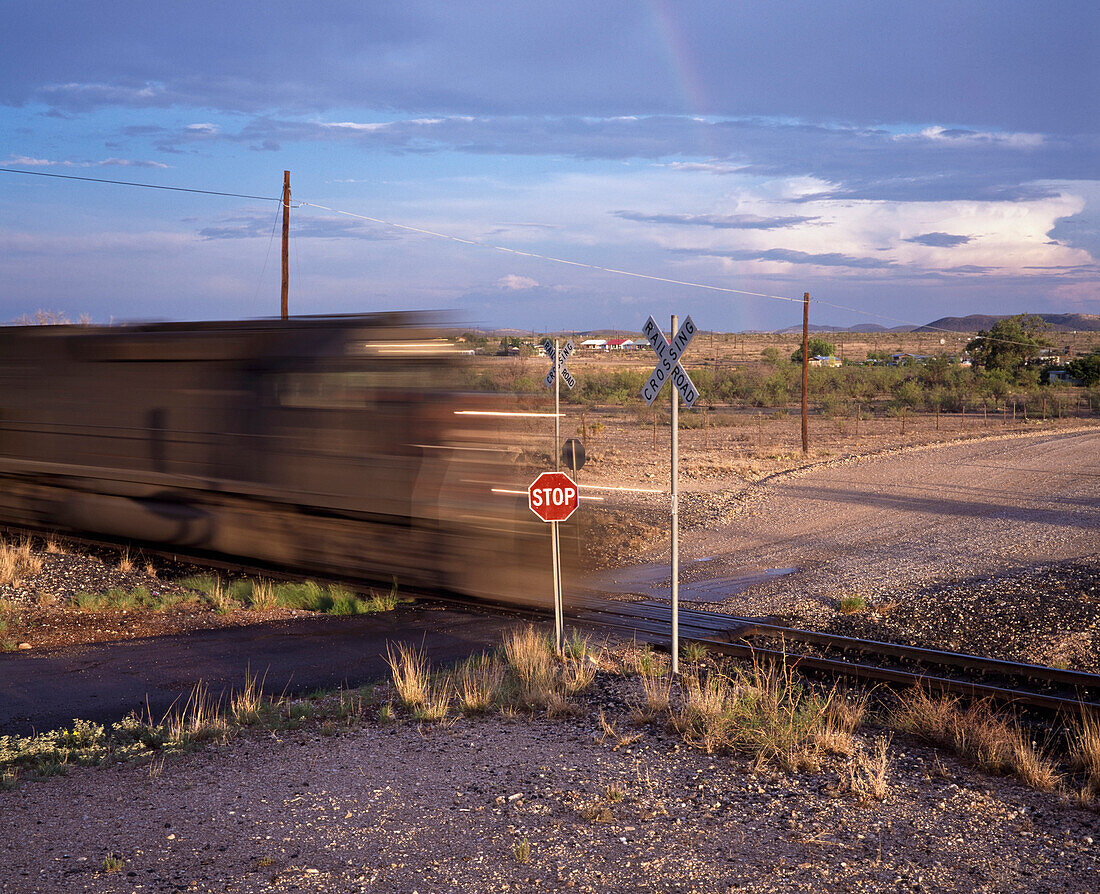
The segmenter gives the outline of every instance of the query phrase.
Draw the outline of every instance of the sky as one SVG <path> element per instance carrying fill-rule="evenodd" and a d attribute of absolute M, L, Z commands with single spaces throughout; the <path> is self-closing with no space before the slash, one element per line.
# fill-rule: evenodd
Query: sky
<path fill-rule="evenodd" d="M 272 0 L 65 3 L 58 0 L 0 0 L 0 168 L 34 173 L 0 173 L 0 323 L 45 310 L 101 321 L 251 318 L 278 314 L 280 286 L 279 201 L 284 169 L 292 180 L 290 306 L 293 315 L 439 308 L 463 325 L 554 331 L 639 330 L 648 316 L 691 315 L 700 328 L 728 331 L 781 328 L 801 322 L 801 294 L 810 292 L 812 322 L 833 325 L 925 323 L 945 315 L 1100 312 L 1100 6 L 1093 0 L 897 0 L 710 0 L 291 2 Z M 219 196 L 49 177 L 41 173 L 233 193 Z"/>

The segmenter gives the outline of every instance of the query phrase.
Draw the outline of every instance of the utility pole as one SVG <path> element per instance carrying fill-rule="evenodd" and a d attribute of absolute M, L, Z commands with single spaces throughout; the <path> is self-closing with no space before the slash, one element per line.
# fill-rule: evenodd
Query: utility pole
<path fill-rule="evenodd" d="M 281 319 L 285 321 L 289 319 L 288 299 L 289 277 L 289 231 L 290 171 L 284 170 L 282 205 L 282 268 L 281 291 Z"/>
<path fill-rule="evenodd" d="M 802 394 L 801 419 L 802 453 L 807 454 L 809 449 L 808 426 L 808 329 L 809 295 L 807 291 L 804 295 L 803 320 L 802 360 Z"/>

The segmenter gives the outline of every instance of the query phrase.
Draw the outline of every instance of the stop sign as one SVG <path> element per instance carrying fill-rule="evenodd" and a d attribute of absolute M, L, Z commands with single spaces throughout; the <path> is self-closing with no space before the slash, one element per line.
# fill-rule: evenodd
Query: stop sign
<path fill-rule="evenodd" d="M 544 472 L 538 476 L 529 487 L 529 508 L 545 522 L 554 522 L 567 520 L 579 506 L 578 487 L 567 474 L 560 472 Z"/>

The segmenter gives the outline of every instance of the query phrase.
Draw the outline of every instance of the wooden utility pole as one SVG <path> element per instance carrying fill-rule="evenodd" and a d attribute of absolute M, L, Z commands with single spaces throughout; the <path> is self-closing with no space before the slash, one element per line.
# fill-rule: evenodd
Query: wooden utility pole
<path fill-rule="evenodd" d="M 806 454 L 809 448 L 808 427 L 808 333 L 809 295 L 807 291 L 804 295 L 803 320 L 802 360 L 802 394 L 801 417 L 802 452 Z"/>
<path fill-rule="evenodd" d="M 290 172 L 285 169 L 284 174 L 282 204 L 282 268 L 281 291 L 281 319 L 285 321 L 289 318 L 288 298 L 289 278 L 289 228 Z"/>

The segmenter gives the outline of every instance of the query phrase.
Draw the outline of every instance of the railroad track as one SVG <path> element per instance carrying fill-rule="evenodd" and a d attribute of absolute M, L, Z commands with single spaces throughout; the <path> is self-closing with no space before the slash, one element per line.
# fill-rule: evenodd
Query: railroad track
<path fill-rule="evenodd" d="M 714 654 L 752 660 L 780 661 L 822 675 L 904 686 L 921 685 L 935 691 L 1056 711 L 1100 711 L 1100 675 L 1082 672 L 774 625 L 760 620 L 680 608 L 680 641 L 698 643 Z M 608 630 L 666 649 L 670 646 L 670 611 L 667 604 L 653 601 L 623 602 L 575 593 L 566 599 L 566 619 L 578 626 Z M 302 576 L 277 568 L 141 545 L 144 554 L 215 569 L 282 580 L 300 580 Z M 530 604 L 485 602 L 488 607 L 532 620 L 544 618 L 550 609 Z M 114 539 L 79 537 L 66 533 L 59 538 L 86 547 L 118 549 L 126 544 Z M 405 595 L 442 603 L 471 605 L 470 599 L 427 591 L 405 589 Z M 310 574 L 314 581 L 364 587 L 373 584 L 345 576 Z M 0 525 L 0 533 L 44 537 L 47 531 Z"/>
<path fill-rule="evenodd" d="M 1100 675 L 1096 674 L 858 638 L 768 624 L 758 620 L 680 608 L 680 642 L 696 642 L 716 654 L 748 659 L 782 661 L 804 670 L 841 677 L 906 686 L 921 685 L 934 690 L 976 699 L 991 699 L 1050 710 L 1100 711 Z M 624 603 L 585 597 L 570 604 L 568 615 L 577 623 L 632 633 L 639 640 L 667 648 L 670 640 L 670 613 L 667 605 L 653 602 Z"/>

